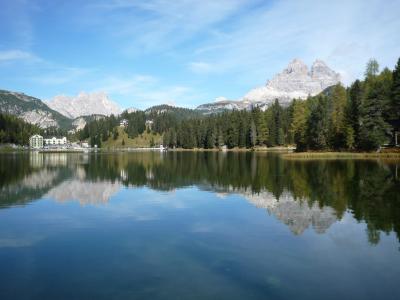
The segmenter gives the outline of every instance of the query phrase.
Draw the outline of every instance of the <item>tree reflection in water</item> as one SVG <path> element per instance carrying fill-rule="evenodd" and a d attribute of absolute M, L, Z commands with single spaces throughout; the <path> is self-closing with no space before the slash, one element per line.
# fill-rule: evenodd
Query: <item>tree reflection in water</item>
<path fill-rule="evenodd" d="M 385 162 L 369 160 L 341 160 L 285 161 L 278 154 L 262 153 L 170 152 L 166 153 L 148 152 L 120 154 L 42 154 L 38 153 L 24 154 L 0 154 L 0 204 L 2 208 L 26 203 L 46 196 L 59 201 L 78 200 L 82 204 L 100 204 L 105 202 L 123 186 L 132 187 L 146 186 L 152 189 L 166 191 L 194 185 L 200 189 L 212 191 L 220 194 L 229 193 L 240 194 L 251 203 L 266 210 L 287 225 L 293 233 L 300 234 L 311 225 L 317 233 L 321 233 L 347 213 L 351 213 L 356 220 L 367 224 L 369 242 L 378 244 L 381 232 L 388 233 L 394 231 L 398 238 L 400 233 L 400 187 L 398 174 L 399 162 Z"/>

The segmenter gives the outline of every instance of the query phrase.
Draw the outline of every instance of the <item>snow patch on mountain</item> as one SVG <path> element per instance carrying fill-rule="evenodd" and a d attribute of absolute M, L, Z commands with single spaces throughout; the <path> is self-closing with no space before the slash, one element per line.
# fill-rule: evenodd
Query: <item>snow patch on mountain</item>
<path fill-rule="evenodd" d="M 47 102 L 47 105 L 54 110 L 55 110 L 67 117 L 73 119 L 78 117 L 96 114 L 108 116 L 112 114 L 117 115 L 121 113 L 122 109 L 118 105 L 118 104 L 109 99 L 109 98 L 105 92 L 97 92 L 91 93 L 81 92 L 75 97 L 73 97 L 62 95 L 55 96 L 53 99 Z"/>

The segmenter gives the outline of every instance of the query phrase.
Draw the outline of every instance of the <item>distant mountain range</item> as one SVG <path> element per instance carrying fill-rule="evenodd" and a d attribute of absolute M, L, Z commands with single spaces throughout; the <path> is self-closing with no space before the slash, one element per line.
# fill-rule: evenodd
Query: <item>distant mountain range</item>
<path fill-rule="evenodd" d="M 190 117 L 205 114 L 217 113 L 227 110 L 234 110 L 250 109 L 254 107 L 259 107 L 264 110 L 278 98 L 281 105 L 288 105 L 292 99 L 302 99 L 319 94 L 327 88 L 336 84 L 341 80 L 339 74 L 332 70 L 322 60 L 316 60 L 309 69 L 300 59 L 294 59 L 284 70 L 276 75 L 263 86 L 251 90 L 239 100 L 231 100 L 221 97 L 217 98 L 215 102 L 200 105 L 195 109 L 182 108 L 165 105 L 159 105 L 148 108 L 144 112 L 149 116 L 165 112 L 173 112 L 179 117 Z M 124 112 L 132 113 L 139 110 L 133 107 L 123 110 L 103 92 L 93 93 L 82 92 L 75 97 L 60 95 L 49 101 L 45 101 L 20 93 L 0 89 L 0 112 L 16 115 L 28 122 L 37 125 L 42 128 L 57 127 L 68 129 L 82 129 L 86 123 L 94 118 L 112 115 L 118 115 Z"/>
<path fill-rule="evenodd" d="M 314 96 L 320 93 L 327 88 L 340 82 L 340 75 L 331 69 L 321 60 L 316 60 L 312 65 L 310 71 L 305 63 L 298 59 L 294 59 L 284 70 L 276 75 L 263 86 L 251 90 L 241 99 L 236 101 L 223 98 L 217 98 L 215 102 L 200 105 L 195 109 L 208 113 L 229 109 L 249 109 L 255 106 L 265 109 L 277 99 L 279 100 L 280 104 L 284 106 L 289 104 L 293 99 L 306 99 L 309 95 Z"/>

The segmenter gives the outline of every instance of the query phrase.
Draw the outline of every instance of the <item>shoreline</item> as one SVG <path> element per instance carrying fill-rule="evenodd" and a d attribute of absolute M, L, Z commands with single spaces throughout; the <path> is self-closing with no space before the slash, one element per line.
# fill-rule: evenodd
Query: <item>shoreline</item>
<path fill-rule="evenodd" d="M 128 152 L 149 151 L 172 152 L 283 152 L 288 153 L 286 152 L 291 152 L 296 148 L 288 146 L 290 147 L 266 147 L 244 148 L 239 148 L 237 147 L 229 149 L 211 148 L 171 148 L 162 150 L 159 148 L 106 148 L 101 148 L 97 150 L 100 152 Z"/>
<path fill-rule="evenodd" d="M 282 159 L 293 160 L 327 160 L 332 159 L 330 160 L 341 159 L 375 159 L 396 160 L 400 160 L 400 152 L 334 152 L 329 151 L 325 152 L 301 152 L 295 153 L 297 152 L 282 154 Z"/>
<path fill-rule="evenodd" d="M 326 160 L 349 159 L 373 159 L 396 160 L 400 160 L 400 151 L 376 152 L 336 152 L 332 151 L 316 152 L 294 152 L 295 148 L 291 146 L 285 147 L 266 147 L 244 148 L 221 149 L 217 148 L 208 149 L 202 148 L 195 148 L 189 149 L 181 148 L 177 148 L 165 150 L 161 150 L 157 148 L 122 148 L 112 149 L 106 148 L 90 149 L 33 149 L 13 148 L 5 147 L 0 149 L 0 153 L 28 153 L 32 152 L 47 153 L 102 153 L 145 152 L 149 151 L 154 152 L 223 152 L 221 153 L 232 152 L 240 153 L 247 152 L 272 152 L 279 153 L 282 159 L 291 160 Z"/>

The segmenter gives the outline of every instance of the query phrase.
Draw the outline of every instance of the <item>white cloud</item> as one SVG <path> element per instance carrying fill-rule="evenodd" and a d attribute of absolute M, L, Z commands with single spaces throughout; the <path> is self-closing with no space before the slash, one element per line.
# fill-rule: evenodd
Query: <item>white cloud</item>
<path fill-rule="evenodd" d="M 0 62 L 4 62 L 17 61 L 24 60 L 37 61 L 40 59 L 39 58 L 32 54 L 32 53 L 20 50 L 3 50 L 5 51 L 0 51 Z"/>

